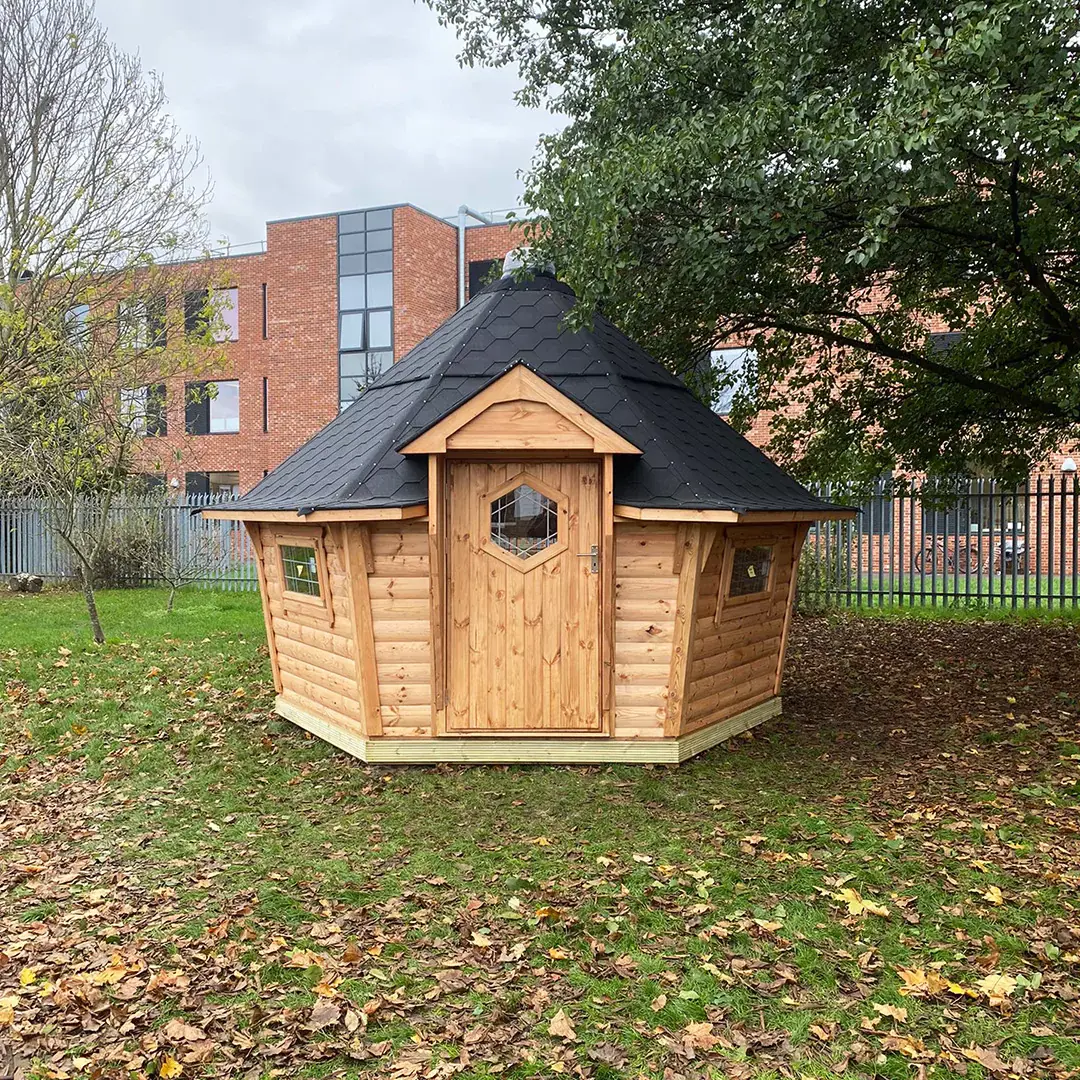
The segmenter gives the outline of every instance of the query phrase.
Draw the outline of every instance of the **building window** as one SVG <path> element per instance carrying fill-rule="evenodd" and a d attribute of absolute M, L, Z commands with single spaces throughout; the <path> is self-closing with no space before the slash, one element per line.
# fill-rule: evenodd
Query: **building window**
<path fill-rule="evenodd" d="M 339 356 L 340 372 L 340 406 L 342 410 L 352 403 L 362 394 L 363 390 L 391 367 L 393 363 L 393 353 L 388 351 L 344 352 Z"/>
<path fill-rule="evenodd" d="M 931 350 L 936 353 L 943 353 L 948 351 L 961 340 L 963 335 L 959 332 L 934 332 L 929 335 Z"/>
<path fill-rule="evenodd" d="M 268 433 L 269 429 L 269 409 L 268 386 L 268 378 L 263 376 L 262 383 L 262 429 L 264 433 Z"/>
<path fill-rule="evenodd" d="M 239 431 L 239 392 L 237 380 L 187 383 L 186 422 L 186 432 L 193 435 L 223 433 L 234 433 Z"/>
<path fill-rule="evenodd" d="M 240 492 L 239 471 L 212 471 L 210 472 L 189 472 L 185 474 L 185 492 L 187 496 L 205 497 L 209 496 L 220 497 L 237 497 Z"/>
<path fill-rule="evenodd" d="M 287 545 L 283 544 L 280 548 L 284 581 L 286 591 L 306 596 L 317 597 L 321 596 L 316 550 L 314 546 Z"/>
<path fill-rule="evenodd" d="M 558 541 L 558 507 L 557 502 L 526 484 L 522 484 L 494 500 L 490 505 L 490 536 L 493 543 L 521 559 L 528 559 Z"/>
<path fill-rule="evenodd" d="M 468 292 L 470 298 L 486 285 L 494 279 L 497 273 L 496 267 L 502 267 L 502 260 L 497 259 L 471 260 L 468 265 Z"/>
<path fill-rule="evenodd" d="M 724 417 L 731 413 L 736 388 L 744 376 L 746 369 L 756 361 L 756 353 L 753 349 L 742 347 L 714 349 L 710 354 L 710 359 L 719 377 L 725 380 L 726 385 L 717 391 L 713 401 L 713 408 L 715 412 Z"/>
<path fill-rule="evenodd" d="M 119 330 L 123 340 L 134 349 L 163 348 L 167 343 L 167 311 L 165 297 L 134 297 L 120 303 L 118 310 Z"/>
<path fill-rule="evenodd" d="M 338 219 L 339 231 L 339 402 L 342 410 L 357 399 L 366 387 L 387 369 L 393 361 L 393 210 L 383 209 L 341 214 Z"/>
<path fill-rule="evenodd" d="M 856 527 L 864 535 L 891 535 L 893 528 L 892 476 L 891 472 L 882 475 L 875 483 L 873 494 L 861 504 Z"/>
<path fill-rule="evenodd" d="M 188 334 L 195 335 L 205 334 L 209 327 L 213 326 L 213 340 L 218 343 L 238 340 L 238 290 L 233 288 L 214 290 L 199 290 L 186 293 L 184 298 L 185 330 Z"/>
<path fill-rule="evenodd" d="M 89 329 L 88 325 L 90 309 L 88 304 L 79 304 L 68 310 L 65 315 L 66 334 L 70 343 L 77 346 L 84 346 L 88 338 Z"/>
<path fill-rule="evenodd" d="M 769 590 L 773 558 L 773 548 L 769 545 L 734 547 L 731 558 L 731 570 L 728 591 L 728 596 L 734 598 L 763 594 Z"/>
<path fill-rule="evenodd" d="M 325 551 L 321 534 L 310 531 L 306 533 L 298 531 L 280 534 L 275 540 L 281 571 L 283 600 L 286 617 L 314 617 L 333 625 L 333 615 Z"/>
<path fill-rule="evenodd" d="M 262 314 L 262 321 L 261 330 L 263 339 L 268 339 L 268 288 L 267 283 L 263 282 L 261 288 Z"/>
<path fill-rule="evenodd" d="M 161 436 L 167 434 L 167 424 L 165 404 L 165 395 L 166 389 L 164 383 L 148 386 L 121 390 L 120 395 L 121 415 L 135 434 L 149 436 Z"/>

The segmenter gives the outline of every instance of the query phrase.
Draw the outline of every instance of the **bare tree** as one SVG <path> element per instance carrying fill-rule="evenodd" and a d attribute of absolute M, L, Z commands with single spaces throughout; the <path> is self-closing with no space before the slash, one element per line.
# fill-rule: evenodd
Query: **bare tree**
<path fill-rule="evenodd" d="M 177 591 L 186 586 L 206 579 L 226 563 L 228 555 L 228 534 L 223 535 L 220 522 L 204 519 L 175 499 L 166 486 L 162 485 L 142 496 L 130 501 L 123 518 L 124 540 L 130 547 L 133 558 L 147 582 L 162 583 L 170 589 L 165 611 L 172 612 Z"/>
<path fill-rule="evenodd" d="M 129 486 L 132 473 L 153 458 L 143 436 L 164 433 L 162 392 L 169 377 L 205 370 L 218 362 L 221 296 L 204 259 L 206 227 L 202 212 L 209 194 L 196 143 L 182 135 L 168 114 L 161 80 L 109 43 L 89 0 L 0 0 L 0 486 L 41 497 L 52 507 L 47 522 L 68 547 L 81 571 L 94 640 L 104 640 L 94 596 L 93 570 L 113 501 Z M 179 452 L 173 446 L 157 443 L 158 454 Z"/>

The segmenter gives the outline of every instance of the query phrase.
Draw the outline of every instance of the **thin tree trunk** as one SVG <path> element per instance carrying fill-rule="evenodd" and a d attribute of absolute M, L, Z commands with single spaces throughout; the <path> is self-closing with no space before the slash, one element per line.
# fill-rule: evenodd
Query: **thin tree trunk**
<path fill-rule="evenodd" d="M 98 612 L 94 590 L 92 576 L 88 569 L 84 567 L 82 572 L 83 588 L 83 593 L 92 630 L 93 637 L 96 643 L 103 644 L 105 640 Z"/>
<path fill-rule="evenodd" d="M 171 586 L 166 609 L 167 613 L 172 613 L 175 598 L 177 590 L 176 586 Z"/>

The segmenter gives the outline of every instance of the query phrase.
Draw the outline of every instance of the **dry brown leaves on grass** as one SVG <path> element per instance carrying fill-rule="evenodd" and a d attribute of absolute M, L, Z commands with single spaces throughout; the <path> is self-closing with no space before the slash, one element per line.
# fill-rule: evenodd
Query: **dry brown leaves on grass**
<path fill-rule="evenodd" d="M 784 719 L 684 770 L 372 770 L 331 755 L 308 760 L 311 744 L 253 708 L 258 688 L 190 686 L 148 658 L 147 706 L 162 713 L 142 734 L 130 730 L 89 770 L 80 733 L 47 747 L 33 737 L 40 709 L 83 673 L 77 656 L 24 664 L 7 682 L 0 790 L 0 1077 L 290 1077 L 312 1068 L 409 1080 L 471 1075 L 694 1078 L 839 1074 L 1068 1079 L 1080 1066 L 1068 1043 L 1080 1033 L 1080 820 L 1077 813 L 1077 633 L 1041 627 L 812 620 L 797 624 Z M 221 815 L 206 802 L 233 785 L 252 805 Z M 480 791 L 475 830 L 458 825 L 454 800 Z M 320 832 L 302 852 L 292 834 L 305 812 L 319 819 Z M 133 795 L 142 761 L 158 761 L 162 782 Z M 222 757 L 249 754 L 250 796 Z M 145 799 L 173 815 L 160 824 Z"/>

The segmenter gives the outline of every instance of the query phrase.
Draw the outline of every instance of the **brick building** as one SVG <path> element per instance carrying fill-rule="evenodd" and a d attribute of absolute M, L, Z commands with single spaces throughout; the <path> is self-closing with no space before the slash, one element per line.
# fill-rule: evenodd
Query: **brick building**
<path fill-rule="evenodd" d="M 224 366 L 205 376 L 211 387 L 200 392 L 182 378 L 166 381 L 160 420 L 149 430 L 163 437 L 145 440 L 147 471 L 163 475 L 170 486 L 190 493 L 246 491 L 352 401 L 366 384 L 412 348 L 458 308 L 461 289 L 466 297 L 486 280 L 496 262 L 520 242 L 518 229 L 512 223 L 443 219 L 410 204 L 397 205 L 268 222 L 261 251 L 214 259 L 214 277 L 228 285 Z"/>

